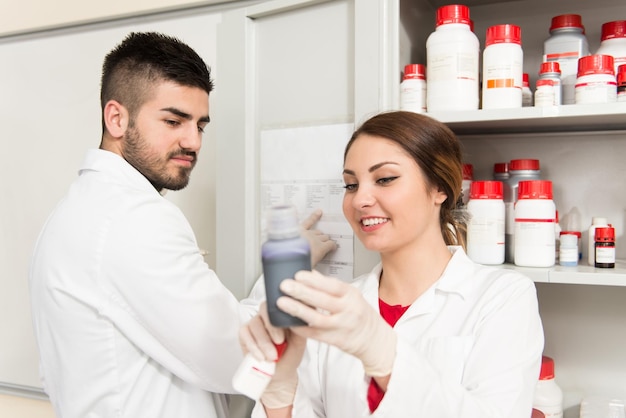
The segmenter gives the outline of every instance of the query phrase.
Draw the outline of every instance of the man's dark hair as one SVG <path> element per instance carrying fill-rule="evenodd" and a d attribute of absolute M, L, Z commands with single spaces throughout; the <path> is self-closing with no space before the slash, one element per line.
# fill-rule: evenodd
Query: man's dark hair
<path fill-rule="evenodd" d="M 171 81 L 183 86 L 196 87 L 204 90 L 209 94 L 213 89 L 213 83 L 210 73 L 210 69 L 196 52 L 186 44 L 176 38 L 159 33 L 151 32 L 138 33 L 132 32 L 126 38 L 105 57 L 102 71 L 101 88 L 101 105 L 103 110 L 106 103 L 110 100 L 116 100 L 127 108 L 130 114 L 134 115 L 139 108 L 151 94 L 153 85 L 156 81 Z"/>

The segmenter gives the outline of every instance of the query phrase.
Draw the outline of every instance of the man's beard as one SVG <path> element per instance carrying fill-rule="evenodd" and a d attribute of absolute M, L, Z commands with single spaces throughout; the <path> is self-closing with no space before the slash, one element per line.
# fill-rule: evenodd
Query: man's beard
<path fill-rule="evenodd" d="M 166 156 L 162 157 L 154 153 L 150 146 L 137 129 L 131 125 L 128 129 L 126 133 L 123 155 L 125 159 L 143 175 L 148 179 L 155 189 L 159 191 L 163 189 L 174 190 L 180 190 L 186 187 L 188 184 L 191 172 L 197 160 L 197 156 L 195 152 L 180 150 L 168 153 Z M 179 155 L 188 155 L 194 158 L 191 167 L 187 168 L 179 166 L 177 175 L 172 175 L 167 172 L 167 164 L 170 159 Z"/>

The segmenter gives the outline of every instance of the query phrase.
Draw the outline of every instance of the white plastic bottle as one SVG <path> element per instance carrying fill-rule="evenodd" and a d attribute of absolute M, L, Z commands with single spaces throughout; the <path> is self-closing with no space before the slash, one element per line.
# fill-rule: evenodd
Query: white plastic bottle
<path fill-rule="evenodd" d="M 536 384 L 532 407 L 542 412 L 546 418 L 563 418 L 563 394 L 562 390 L 555 381 L 554 364 L 554 360 L 547 356 L 542 356 L 541 368 L 539 380 Z"/>
<path fill-rule="evenodd" d="M 599 55 L 611 55 L 614 59 L 614 73 L 617 74 L 619 66 L 626 63 L 626 20 L 621 20 L 617 21 L 613 21 L 602 24 L 601 33 L 601 42 L 596 52 Z"/>
<path fill-rule="evenodd" d="M 579 59 L 577 77 L 575 87 L 575 104 L 582 104 L 609 103 L 617 101 L 617 84 L 614 69 L 614 61 L 612 56 L 608 55 L 596 55 L 585 56 Z"/>
<path fill-rule="evenodd" d="M 521 29 L 518 25 L 506 24 L 490 26 L 486 32 L 485 49 L 483 53 L 482 92 L 482 109 L 489 109 L 514 108 L 522 107 L 523 61 L 523 53 L 521 45 Z"/>
<path fill-rule="evenodd" d="M 527 180 L 540 179 L 540 162 L 536 159 L 515 159 L 510 161 L 508 165 L 509 171 L 509 177 L 504 186 L 503 198 L 505 205 L 505 258 L 508 263 L 514 263 L 514 245 L 515 221 L 514 206 L 518 199 L 518 183 L 522 180 Z"/>
<path fill-rule="evenodd" d="M 580 15 L 574 14 L 564 14 L 552 18 L 550 29 L 550 35 L 544 42 L 543 62 L 554 61 L 559 62 L 561 72 L 562 92 L 562 104 L 575 104 L 575 85 L 577 76 L 578 64 L 578 59 L 589 54 L 589 47 L 581 17 Z"/>
<path fill-rule="evenodd" d="M 558 259 L 561 266 L 565 266 L 569 267 L 578 265 L 578 238 L 575 234 L 565 231 L 561 231 L 559 241 L 560 246 Z"/>
<path fill-rule="evenodd" d="M 577 241 L 578 261 L 582 261 L 582 232 L 581 215 L 579 209 L 576 207 L 572 207 L 567 214 L 563 217 L 562 224 L 562 233 L 572 234 L 577 237 Z"/>
<path fill-rule="evenodd" d="M 556 62 L 545 62 L 540 65 L 539 75 L 536 83 L 535 100 L 535 106 L 539 107 L 546 106 L 557 106 L 562 104 L 562 89 L 560 65 Z"/>
<path fill-rule="evenodd" d="M 502 264 L 504 260 L 504 227 L 505 211 L 503 199 L 503 185 L 501 181 L 473 181 L 471 186 L 470 198 L 467 207 L 469 218 L 467 233 L 467 243 L 468 257 L 476 263 L 492 265 Z"/>
<path fill-rule="evenodd" d="M 234 389 L 253 400 L 259 400 L 264 391 L 274 375 L 276 365 L 274 361 L 260 361 L 256 359 L 249 353 L 248 353 L 234 374 L 232 381 Z M 278 358 L 280 358 L 288 343 L 276 344 L 277 354 Z"/>
<path fill-rule="evenodd" d="M 425 68 L 423 64 L 409 64 L 404 67 L 404 72 L 403 79 L 400 86 L 400 109 L 417 113 L 422 113 L 426 112 L 426 87 Z"/>
<path fill-rule="evenodd" d="M 523 73 L 522 96 L 522 107 L 529 107 L 533 106 L 533 96 L 534 96 L 532 91 L 530 88 L 529 78 L 529 74 L 527 73 Z"/>
<path fill-rule="evenodd" d="M 469 9 L 466 5 L 452 4 L 438 8 L 436 14 L 436 30 L 429 35 L 426 44 L 427 64 L 426 62 L 427 106 L 427 112 L 462 110 L 478 110 L 479 96 L 479 41 L 476 35 L 470 30 L 470 18 Z"/>
<path fill-rule="evenodd" d="M 608 221 L 606 217 L 592 217 L 591 225 L 588 230 L 587 262 L 591 266 L 595 266 L 595 229 L 598 227 L 608 227 Z"/>
<path fill-rule="evenodd" d="M 515 265 L 527 267 L 550 267 L 554 265 L 556 252 L 555 245 L 556 240 L 555 231 L 556 209 L 553 201 L 552 182 L 548 180 L 525 180 L 519 182 L 518 200 L 515 206 L 514 261 Z"/>

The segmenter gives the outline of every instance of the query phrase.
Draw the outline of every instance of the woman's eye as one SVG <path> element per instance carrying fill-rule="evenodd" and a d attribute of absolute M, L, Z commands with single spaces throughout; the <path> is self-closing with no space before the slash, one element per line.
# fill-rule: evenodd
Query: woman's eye
<path fill-rule="evenodd" d="M 357 189 L 358 185 L 356 184 L 347 184 L 343 187 L 345 188 L 347 192 L 355 191 Z"/>
<path fill-rule="evenodd" d="M 377 180 L 377 183 L 383 185 L 389 184 L 390 183 L 394 180 L 398 178 L 398 176 L 395 176 L 391 177 L 385 177 Z"/>

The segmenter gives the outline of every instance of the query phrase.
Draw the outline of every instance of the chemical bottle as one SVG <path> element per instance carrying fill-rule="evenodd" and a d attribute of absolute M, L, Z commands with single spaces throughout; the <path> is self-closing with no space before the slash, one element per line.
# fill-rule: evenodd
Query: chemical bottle
<path fill-rule="evenodd" d="M 443 6 L 437 9 L 436 16 L 436 28 L 427 39 L 426 46 L 427 64 L 426 62 L 427 104 L 427 112 L 459 110 L 478 110 L 479 94 L 479 40 L 470 27 L 470 15 L 468 6 L 457 4 Z"/>
<path fill-rule="evenodd" d="M 506 24 L 490 26 L 486 32 L 485 49 L 483 53 L 482 92 L 482 109 L 489 109 L 514 108 L 522 107 L 523 58 L 523 53 L 521 43 L 521 29 L 518 25 Z"/>
<path fill-rule="evenodd" d="M 520 180 L 527 180 L 540 179 L 540 164 L 538 159 L 515 159 L 510 161 L 508 165 L 509 169 L 509 178 L 504 184 L 504 189 L 503 198 L 505 205 L 505 260 L 510 263 L 514 263 L 514 242 L 515 224 L 514 207 L 518 197 L 518 184 Z"/>
<path fill-rule="evenodd" d="M 601 42 L 596 52 L 599 55 L 611 55 L 614 59 L 614 73 L 617 74 L 619 65 L 626 64 L 626 20 L 620 20 L 603 23 L 601 30 Z"/>
<path fill-rule="evenodd" d="M 559 62 L 561 72 L 562 92 L 562 104 L 575 104 L 575 88 L 578 66 L 578 59 L 589 54 L 589 47 L 581 17 L 580 15 L 574 14 L 564 14 L 552 18 L 550 29 L 550 36 L 544 41 L 543 52 L 543 62 L 554 61 Z"/>
<path fill-rule="evenodd" d="M 403 79 L 400 86 L 400 109 L 417 113 L 422 113 L 426 112 L 426 91 L 425 68 L 423 64 L 409 64 L 404 67 L 404 72 Z"/>
<path fill-rule="evenodd" d="M 276 361 L 261 361 L 256 359 L 252 354 L 248 353 L 238 368 L 233 376 L 232 382 L 235 390 L 255 401 L 259 400 L 273 376 L 275 371 Z M 277 350 L 277 359 L 281 357 L 288 343 L 284 343 L 275 345 Z"/>
<path fill-rule="evenodd" d="M 606 217 L 592 217 L 591 225 L 588 230 L 588 234 L 587 257 L 588 257 L 587 261 L 590 266 L 595 266 L 595 229 L 598 227 L 608 227 L 608 221 Z"/>
<path fill-rule="evenodd" d="M 501 181 L 473 181 L 471 185 L 470 198 L 467 207 L 469 218 L 467 233 L 467 256 L 476 263 L 492 265 L 502 264 L 504 260 L 504 227 L 505 211 L 503 199 L 503 185 Z"/>
<path fill-rule="evenodd" d="M 261 251 L 268 312 L 271 324 L 277 327 L 286 327 L 298 325 L 306 325 L 303 321 L 280 310 L 276 305 L 277 298 L 284 295 L 279 288 L 280 283 L 285 279 L 294 277 L 295 273 L 301 270 L 311 270 L 311 258 L 309 242 L 301 235 L 295 207 L 290 205 L 281 205 L 270 208 L 267 225 L 267 233 L 268 239 L 262 246 Z"/>
<path fill-rule="evenodd" d="M 536 384 L 532 407 L 542 412 L 546 418 L 563 418 L 563 393 L 561 389 L 555 381 L 554 364 L 554 360 L 550 357 L 546 356 L 542 356 L 541 367 L 539 379 Z"/>
<path fill-rule="evenodd" d="M 515 265 L 527 267 L 552 267 L 555 263 L 555 229 L 556 209 L 553 201 L 552 182 L 548 180 L 524 180 L 519 182 L 518 200 L 515 206 L 514 261 Z"/>
<path fill-rule="evenodd" d="M 493 172 L 493 180 L 496 180 L 504 182 L 508 180 L 509 178 L 509 170 L 507 161 L 502 163 L 494 163 Z"/>
<path fill-rule="evenodd" d="M 558 259 L 561 266 L 565 266 L 570 267 L 578 265 L 578 238 L 576 234 L 570 233 L 566 231 L 561 231 L 559 241 L 560 246 L 559 251 Z"/>
<path fill-rule="evenodd" d="M 618 66 L 618 73 L 616 77 L 617 81 L 617 102 L 626 102 L 626 64 Z"/>
<path fill-rule="evenodd" d="M 615 268 L 615 255 L 616 251 L 615 246 L 615 231 L 613 227 L 609 225 L 608 227 L 596 227 L 595 232 L 595 268 Z"/>
<path fill-rule="evenodd" d="M 577 237 L 578 259 L 580 262 L 582 259 L 582 231 L 581 216 L 580 212 L 577 207 L 572 207 L 568 213 L 564 216 L 562 222 L 562 233 L 572 234 Z"/>
<path fill-rule="evenodd" d="M 608 55 L 598 55 L 596 54 L 583 57 L 579 59 L 577 77 L 575 87 L 575 104 L 582 104 L 607 103 L 616 102 L 617 98 L 617 85 L 614 70 L 614 61 L 612 56 Z"/>
<path fill-rule="evenodd" d="M 470 189 L 473 179 L 473 165 L 468 163 L 464 163 L 462 167 L 463 178 L 462 179 L 462 200 L 464 205 L 468 204 L 470 193 Z"/>
<path fill-rule="evenodd" d="M 562 90 L 560 64 L 555 61 L 553 62 L 543 62 L 540 66 L 538 78 L 536 83 L 535 100 L 535 106 L 539 107 L 546 106 L 562 105 Z"/>
<path fill-rule="evenodd" d="M 533 106 L 533 93 L 531 89 L 530 90 L 529 75 L 528 73 L 523 73 L 522 88 L 522 106 L 525 107 L 529 107 Z"/>

